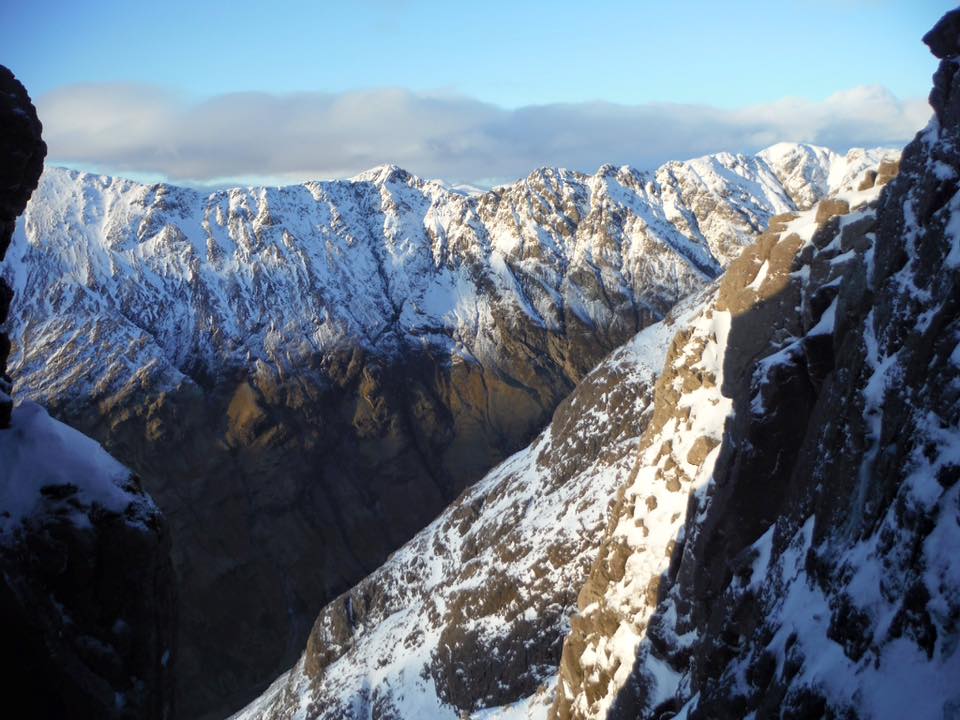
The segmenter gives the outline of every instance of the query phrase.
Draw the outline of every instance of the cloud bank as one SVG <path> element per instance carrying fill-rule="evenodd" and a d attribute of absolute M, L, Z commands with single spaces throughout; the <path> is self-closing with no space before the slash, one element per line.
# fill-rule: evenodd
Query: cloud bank
<path fill-rule="evenodd" d="M 90 168 L 105 173 L 161 176 L 173 182 L 198 185 L 231 182 L 299 182 L 310 179 L 347 177 L 379 164 L 394 163 L 420 176 L 484 185 L 518 178 L 541 166 L 559 166 L 589 172 L 606 163 L 651 168 L 671 159 L 684 159 L 716 151 L 754 152 L 778 141 L 812 142 L 842 151 L 854 146 L 903 145 L 927 122 L 931 111 L 925 99 L 900 100 L 881 86 L 858 87 L 837 93 L 820 102 L 792 98 L 736 109 L 662 103 L 627 106 L 603 102 L 545 105 L 508 109 L 457 95 L 424 94 L 398 89 L 280 95 L 264 93 L 234 93 L 192 102 L 160 88 L 131 85 L 79 85 L 59 89 L 40 98 L 37 104 L 50 152 L 49 162 Z"/>

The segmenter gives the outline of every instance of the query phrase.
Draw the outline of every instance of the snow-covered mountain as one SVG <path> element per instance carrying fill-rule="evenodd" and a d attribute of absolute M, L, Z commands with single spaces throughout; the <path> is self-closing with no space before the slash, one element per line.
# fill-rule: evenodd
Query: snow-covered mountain
<path fill-rule="evenodd" d="M 811 146 L 779 145 L 753 157 L 724 154 L 668 164 L 651 173 L 605 165 L 593 176 L 546 168 L 511 186 L 476 195 L 452 191 L 392 167 L 377 168 L 351 180 L 206 193 L 49 169 L 18 228 L 4 272 L 16 292 L 18 313 L 9 326 L 17 394 L 47 404 L 57 416 L 86 431 L 138 472 L 171 521 L 180 587 L 180 710 L 191 716 L 242 705 L 263 682 L 294 663 L 319 608 L 372 571 L 487 470 L 534 437 L 563 398 L 605 355 L 663 316 L 680 298 L 707 285 L 776 214 L 796 210 L 827 194 L 853 189 L 896 151 L 851 151 L 845 157 Z"/>
<path fill-rule="evenodd" d="M 783 214 L 714 283 L 675 307 L 669 319 L 648 328 L 598 366 L 560 407 L 543 435 L 480 481 L 377 571 L 322 610 L 300 661 L 237 718 L 489 718 L 952 717 L 960 706 L 960 628 L 960 278 L 960 73 L 956 73 L 958 10 L 933 46 L 948 48 L 934 90 L 936 118 L 905 151 L 902 172 L 890 185 L 892 166 L 802 212 Z M 570 629 L 559 664 L 549 653 L 568 616 Z M 584 559 L 600 548 L 583 586 Z M 573 617 L 571 583 L 580 589 Z"/>
<path fill-rule="evenodd" d="M 652 174 L 604 165 L 594 176 L 544 168 L 512 186 L 468 197 L 390 166 L 373 169 L 349 181 L 320 182 L 281 188 L 238 188 L 209 194 L 163 185 L 152 185 L 47 168 L 20 228 L 7 267 L 24 319 L 12 327 L 19 387 L 33 398 L 101 397 L 146 374 L 156 387 L 172 387 L 195 373 L 215 374 L 264 364 L 278 372 L 297 370 L 312 358 L 346 345 L 389 353 L 428 343 L 453 356 L 482 361 L 498 352 L 494 305 L 549 332 L 562 333 L 570 325 L 609 335 L 659 319 L 676 300 L 715 276 L 777 214 L 803 208 L 834 192 L 855 187 L 867 171 L 899 151 L 853 150 L 844 157 L 815 146 L 780 144 L 754 157 L 722 154 L 667 164 Z M 45 350 L 62 337 L 110 340 L 107 353 L 95 343 L 69 343 L 52 359 Z"/>

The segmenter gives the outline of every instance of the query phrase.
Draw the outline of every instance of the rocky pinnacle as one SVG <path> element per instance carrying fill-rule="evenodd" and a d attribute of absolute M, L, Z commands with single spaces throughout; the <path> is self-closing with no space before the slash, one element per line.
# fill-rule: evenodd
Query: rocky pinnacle
<path fill-rule="evenodd" d="M 13 235 L 16 219 L 23 211 L 40 178 L 47 146 L 41 138 L 42 127 L 27 91 L 8 68 L 0 66 L 0 175 L 0 261 L 4 257 Z M 6 371 L 10 342 L 6 332 L 0 332 L 0 430 L 9 427 L 12 402 L 10 395 L 11 383 Z M 7 283 L 0 278 L 0 323 L 4 323 L 7 318 L 13 294 Z"/>

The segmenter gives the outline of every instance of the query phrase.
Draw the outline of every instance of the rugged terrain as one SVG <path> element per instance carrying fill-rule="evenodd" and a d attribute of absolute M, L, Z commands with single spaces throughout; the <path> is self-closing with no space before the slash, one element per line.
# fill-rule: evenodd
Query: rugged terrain
<path fill-rule="evenodd" d="M 128 469 L 109 456 L 97 443 L 49 417 L 41 407 L 29 401 L 14 405 L 6 369 L 9 344 L 5 333 L 0 336 L 0 614 L 4 622 L 4 638 L 0 648 L 1 686 L 4 714 L 11 717 L 96 719 L 107 718 L 167 719 L 172 715 L 175 624 L 175 603 L 169 539 L 163 517 Z M 39 120 L 25 89 L 5 67 L 0 66 L 0 260 L 11 242 L 16 220 L 36 187 L 46 153 Z M 0 319 L 6 320 L 12 299 L 9 287 L 0 280 Z"/>
<path fill-rule="evenodd" d="M 373 575 L 323 609 L 299 663 L 240 718 L 384 717 L 565 718 L 954 718 L 960 711 L 960 349 L 960 15 L 955 10 L 924 39 L 942 61 L 930 99 L 936 116 L 906 149 L 900 167 L 889 164 L 808 210 L 783 214 L 708 287 L 598 366 L 557 410 L 552 424 L 534 443 L 488 475 Z M 599 551 L 579 594 L 558 670 L 552 645 L 571 608 L 570 587 L 599 543 Z M 609 518 L 603 536 L 593 535 L 605 514 Z M 583 517 L 583 533 L 569 531 Z"/>
<path fill-rule="evenodd" d="M 568 629 L 576 590 L 587 580 L 586 568 L 604 536 L 600 531 L 618 489 L 629 488 L 617 503 L 616 514 L 630 518 L 621 539 L 615 530 L 581 595 L 563 670 L 564 686 L 598 698 L 584 714 L 602 718 L 613 700 L 603 695 L 618 667 L 628 673 L 645 623 L 659 599 L 660 573 L 667 569 L 686 515 L 690 489 L 702 485 L 698 468 L 709 474 L 731 405 L 721 391 L 733 306 L 739 314 L 762 305 L 764 314 L 751 317 L 760 336 L 786 337 L 778 323 L 788 323 L 797 297 L 781 294 L 802 243 L 799 233 L 781 247 L 777 241 L 787 227 L 823 243 L 837 235 L 841 221 L 857 229 L 860 250 L 872 203 L 897 169 L 886 164 L 881 175 L 867 174 L 857 185 L 807 212 L 774 217 L 770 230 L 731 264 L 724 278 L 679 304 L 665 321 L 649 327 L 599 365 L 558 408 L 550 426 L 531 446 L 512 457 L 469 490 L 381 568 L 321 611 L 300 662 L 239 718 L 321 718 L 410 717 L 545 718 L 558 676 L 558 642 Z M 846 269 L 855 252 L 841 247 L 839 242 L 816 257 L 813 313 L 822 313 L 835 277 L 823 268 Z M 630 614 L 632 625 L 621 631 L 619 613 Z M 655 404 L 650 390 L 663 367 Z M 639 548 L 631 560 L 627 553 L 627 541 Z M 817 246 L 808 244 L 807 262 Z M 571 712 L 561 700 L 560 714 Z"/>
<path fill-rule="evenodd" d="M 652 173 L 606 166 L 593 176 L 543 169 L 515 184 L 470 197 L 387 166 L 353 179 L 282 188 L 232 189 L 209 194 L 50 169 L 45 173 L 15 240 L 4 275 L 17 292 L 19 312 L 9 325 L 18 393 L 48 405 L 56 416 L 92 435 L 139 473 L 170 519 L 180 591 L 181 709 L 187 717 L 236 707 L 297 658 L 319 608 L 370 572 L 495 464 L 532 439 L 564 397 L 605 355 L 664 314 L 680 298 L 706 285 L 778 213 L 797 210 L 828 194 L 851 189 L 892 152 L 853 151 L 844 157 L 810 146 L 778 145 L 756 156 L 719 155 L 668 164 Z"/>
<path fill-rule="evenodd" d="M 531 445 L 515 454 L 460 496 L 439 518 L 400 549 L 378 570 L 324 608 L 316 622 L 301 661 L 241 718 L 321 717 L 326 718 L 400 717 L 459 718 L 464 713 L 518 702 L 546 710 L 577 589 L 584 582 L 616 492 L 629 475 L 637 442 L 650 416 L 653 386 L 673 333 L 685 323 L 695 299 L 676 307 L 666 319 L 649 327 L 603 361 L 557 408 L 551 423 Z"/>
<path fill-rule="evenodd" d="M 899 174 L 875 200 L 869 188 L 821 203 L 817 210 L 783 218 L 732 264 L 696 318 L 675 338 L 656 390 L 652 417 L 642 439 L 635 474 L 623 488 L 565 646 L 552 718 L 953 718 L 960 710 L 960 555 L 960 175 L 960 12 L 953 11 L 925 39 L 941 62 L 930 98 L 936 116 L 904 151 Z"/>

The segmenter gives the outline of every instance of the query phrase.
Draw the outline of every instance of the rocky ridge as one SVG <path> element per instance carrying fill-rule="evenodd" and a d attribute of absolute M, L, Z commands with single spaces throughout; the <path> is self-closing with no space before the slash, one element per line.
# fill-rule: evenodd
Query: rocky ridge
<path fill-rule="evenodd" d="M 949 13 L 925 39 L 942 61 L 934 78 L 932 122 L 904 151 L 899 173 L 874 200 L 871 176 L 858 192 L 820 203 L 819 209 L 780 218 L 730 266 L 689 328 L 676 336 L 656 388 L 653 414 L 642 439 L 635 474 L 624 485 L 565 644 L 552 718 L 855 718 L 953 718 L 958 710 L 960 591 L 960 314 L 960 192 L 960 76 L 957 72 L 959 11 Z"/>
<path fill-rule="evenodd" d="M 606 165 L 594 176 L 544 169 L 513 185 L 471 198 L 387 166 L 347 181 L 203 193 L 164 185 L 152 186 L 52 169 L 46 173 L 18 231 L 5 275 L 16 290 L 22 310 L 10 325 L 19 394 L 47 403 L 56 416 L 92 435 L 139 473 L 170 519 L 181 592 L 181 710 L 190 716 L 215 715 L 245 702 L 257 686 L 295 662 L 319 608 L 376 568 L 465 488 L 543 428 L 554 408 L 604 355 L 665 313 L 679 298 L 709 282 L 775 213 L 805 207 L 809 198 L 852 187 L 892 152 L 852 151 L 845 158 L 815 147 L 784 145 L 754 157 L 723 154 L 665 166 L 650 174 Z"/>

